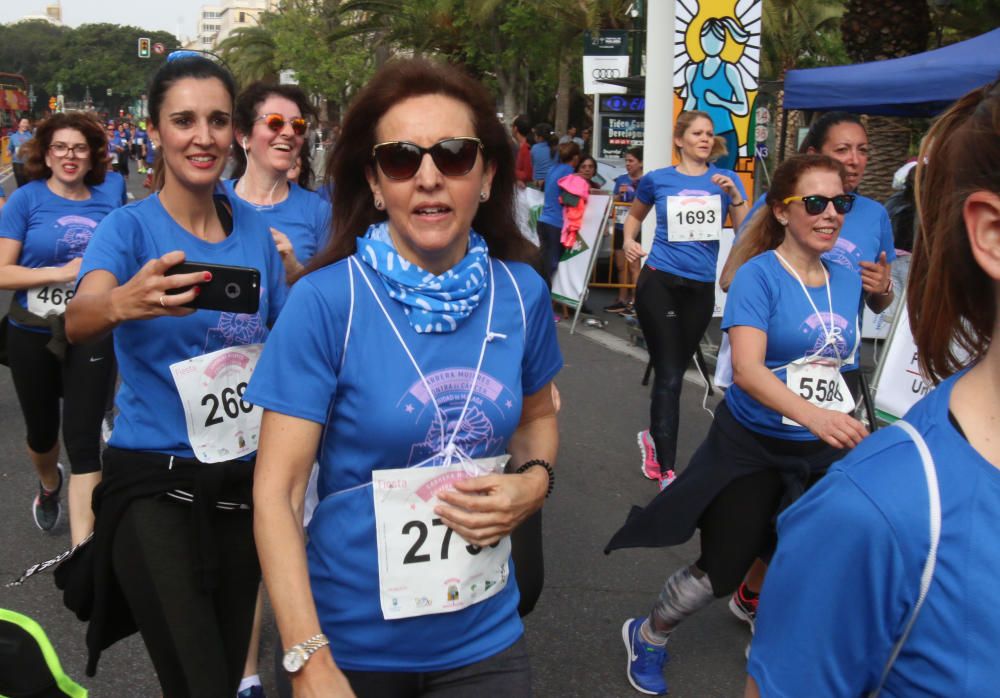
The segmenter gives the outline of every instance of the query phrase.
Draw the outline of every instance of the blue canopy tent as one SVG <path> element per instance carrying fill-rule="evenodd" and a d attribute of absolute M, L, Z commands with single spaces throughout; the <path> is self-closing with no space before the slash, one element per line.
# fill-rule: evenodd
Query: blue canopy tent
<path fill-rule="evenodd" d="M 995 80 L 1000 72 L 1000 28 L 971 39 L 919 54 L 899 58 L 854 65 L 787 71 L 784 83 L 784 108 L 803 110 L 837 110 L 876 115 L 899 116 L 928 116 L 938 113 L 967 92 Z"/>

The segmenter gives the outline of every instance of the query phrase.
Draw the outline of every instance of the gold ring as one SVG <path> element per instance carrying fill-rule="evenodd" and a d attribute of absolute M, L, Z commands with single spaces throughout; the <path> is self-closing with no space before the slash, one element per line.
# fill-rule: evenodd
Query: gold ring
<path fill-rule="evenodd" d="M 164 301 L 165 295 L 161 295 L 159 299 L 159 304 L 163 307 L 165 308 L 166 307 Z"/>

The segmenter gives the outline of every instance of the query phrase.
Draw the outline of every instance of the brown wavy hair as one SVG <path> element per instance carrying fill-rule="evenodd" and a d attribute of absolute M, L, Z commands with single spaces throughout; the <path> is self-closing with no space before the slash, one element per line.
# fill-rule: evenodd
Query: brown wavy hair
<path fill-rule="evenodd" d="M 56 131 L 66 128 L 76 130 L 85 138 L 89 151 L 89 160 L 91 168 L 82 179 L 87 186 L 94 186 L 103 183 L 110 159 L 107 153 L 107 139 L 103 128 L 96 118 L 84 112 L 61 112 L 53 115 L 38 125 L 33 138 L 22 146 L 26 175 L 29 180 L 47 179 L 53 175 L 52 171 L 45 162 L 45 156 L 51 144 Z"/>
<path fill-rule="evenodd" d="M 672 139 L 673 147 L 673 153 L 677 158 L 681 158 L 681 150 L 673 140 L 673 138 L 679 138 L 688 130 L 696 119 L 703 118 L 712 123 L 711 116 L 706 112 L 698 110 L 689 110 L 680 112 L 676 120 Z M 728 151 L 724 137 L 715 135 L 713 145 L 708 160 L 713 162 L 728 154 Z"/>
<path fill-rule="evenodd" d="M 920 227 L 915 241 L 906 295 L 908 311 L 921 369 L 934 383 L 944 379 L 986 354 L 997 320 L 996 285 L 978 265 L 972 253 L 963 217 L 963 207 L 968 196 L 977 191 L 1000 192 L 1000 85 L 999 81 L 968 93 L 937 119 L 923 140 L 917 168 L 916 191 Z"/>
<path fill-rule="evenodd" d="M 352 255 L 357 249 L 357 238 L 364 235 L 370 225 L 387 219 L 387 212 L 376 209 L 366 176 L 373 166 L 372 149 L 376 142 L 375 131 L 381 117 L 393 106 L 409 98 L 427 95 L 443 95 L 465 103 L 471 112 L 475 135 L 482 141 L 484 160 L 496 168 L 489 199 L 479 205 L 472 223 L 473 228 L 484 237 L 492 256 L 505 260 L 533 262 L 537 254 L 533 245 L 522 236 L 516 222 L 514 158 L 506 128 L 497 117 L 493 98 L 480 83 L 456 68 L 444 63 L 422 59 L 398 59 L 390 62 L 378 72 L 356 96 L 342 121 L 341 130 L 327 167 L 327 182 L 333 182 L 333 208 L 332 229 L 328 245 L 308 264 L 308 270 L 324 267 Z"/>
<path fill-rule="evenodd" d="M 782 204 L 783 199 L 794 195 L 799 181 L 804 174 L 813 170 L 823 170 L 835 173 L 839 176 L 846 190 L 847 173 L 843 165 L 832 157 L 816 154 L 792 155 L 775 170 L 765 202 L 747 223 L 730 253 L 720 277 L 720 285 L 724 292 L 728 290 L 737 271 L 744 263 L 763 252 L 777 248 L 783 242 L 785 235 L 785 226 L 781 225 L 773 213 L 773 206 Z"/>

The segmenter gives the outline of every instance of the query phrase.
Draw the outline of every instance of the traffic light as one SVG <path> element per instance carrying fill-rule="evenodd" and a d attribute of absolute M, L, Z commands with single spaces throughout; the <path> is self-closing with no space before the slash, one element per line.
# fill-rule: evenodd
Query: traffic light
<path fill-rule="evenodd" d="M 150 38 L 138 38 L 138 47 L 137 49 L 138 57 L 143 58 L 149 58 L 151 54 L 151 47 Z"/>

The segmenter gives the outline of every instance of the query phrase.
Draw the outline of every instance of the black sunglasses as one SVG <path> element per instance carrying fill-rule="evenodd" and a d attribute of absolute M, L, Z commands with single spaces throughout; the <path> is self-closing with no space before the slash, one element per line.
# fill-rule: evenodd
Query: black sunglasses
<path fill-rule="evenodd" d="M 472 137 L 456 137 L 442 140 L 427 149 L 407 141 L 392 141 L 376 144 L 372 150 L 372 157 L 386 176 L 394 180 L 405 180 L 411 178 L 419 171 L 424 154 L 430 154 L 435 165 L 443 175 L 451 177 L 464 176 L 472 170 L 476 163 L 478 152 L 483 147 L 480 139 Z"/>
<path fill-rule="evenodd" d="M 856 197 L 852 194 L 837 195 L 839 196 L 829 197 L 818 195 L 794 196 L 785 198 L 782 202 L 786 205 L 793 201 L 801 201 L 804 205 L 806 212 L 811 215 L 818 215 L 824 212 L 832 200 L 835 211 L 839 214 L 848 214 L 852 209 Z"/>
<path fill-rule="evenodd" d="M 276 133 L 280 132 L 284 127 L 286 123 L 286 119 L 283 115 L 276 113 L 269 113 L 258 116 L 254 121 L 264 121 L 266 126 L 272 131 Z M 307 121 L 302 117 L 294 117 L 287 120 L 295 134 L 300 136 L 305 134 L 308 127 Z"/>

